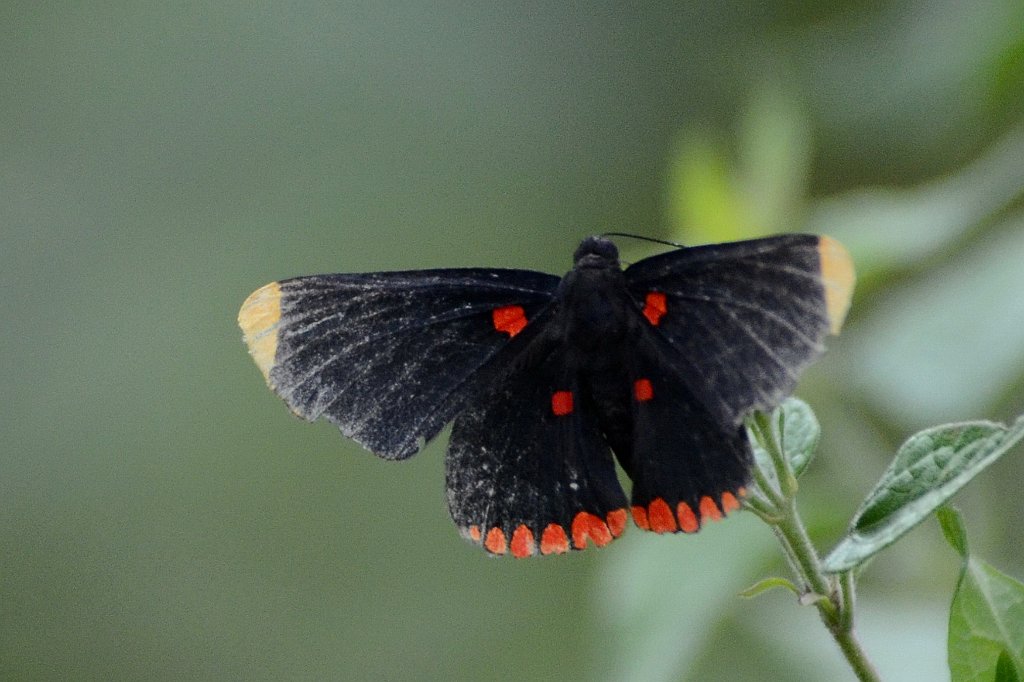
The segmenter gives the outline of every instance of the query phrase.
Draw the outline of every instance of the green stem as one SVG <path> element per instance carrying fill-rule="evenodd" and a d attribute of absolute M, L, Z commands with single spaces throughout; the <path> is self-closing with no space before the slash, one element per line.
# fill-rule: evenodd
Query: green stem
<path fill-rule="evenodd" d="M 783 518 L 775 527 L 787 554 L 796 565 L 800 580 L 810 592 L 823 597 L 814 601 L 822 620 L 837 643 L 859 680 L 863 682 L 880 682 L 880 677 L 856 637 L 853 625 L 853 580 L 851 574 L 844 574 L 839 580 L 822 572 L 820 559 L 807 533 L 793 500 L 788 500 L 786 513 Z"/>
<path fill-rule="evenodd" d="M 805 593 L 816 596 L 813 601 L 823 622 L 835 640 L 852 669 L 862 682 L 880 682 L 880 677 L 856 637 L 853 625 L 854 593 L 854 578 L 851 571 L 835 576 L 827 574 L 822 570 L 821 561 L 796 507 L 795 496 L 798 487 L 791 467 L 767 415 L 757 412 L 752 419 L 752 430 L 758 441 L 769 455 L 779 483 L 779 490 L 770 485 L 764 472 L 755 471 L 755 479 L 773 509 L 771 526 L 779 540 L 785 555 Z"/>
<path fill-rule="evenodd" d="M 763 412 L 754 412 L 754 422 L 759 439 L 772 461 L 779 487 L 779 491 L 784 498 L 789 499 L 796 495 L 798 486 L 795 476 L 778 440 L 778 436 L 772 426 L 771 418 Z"/>
<path fill-rule="evenodd" d="M 836 592 L 836 585 L 824 573 L 821 568 L 820 559 L 808 535 L 796 508 L 795 502 L 791 499 L 787 501 L 781 520 L 776 525 L 790 552 L 795 559 L 799 569 L 799 574 L 808 589 L 820 595 L 829 596 Z"/>

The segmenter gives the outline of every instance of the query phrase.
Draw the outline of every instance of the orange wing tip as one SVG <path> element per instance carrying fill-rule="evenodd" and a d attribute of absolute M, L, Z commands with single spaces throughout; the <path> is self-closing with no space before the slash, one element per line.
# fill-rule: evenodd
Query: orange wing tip
<path fill-rule="evenodd" d="M 588 545 L 588 541 L 592 541 L 598 547 L 602 547 L 610 543 L 613 538 L 611 531 L 604 521 L 599 517 L 591 513 L 583 511 L 576 514 L 571 525 L 573 544 L 576 549 L 585 549 Z"/>
<path fill-rule="evenodd" d="M 839 241 L 823 235 L 819 240 L 818 250 L 819 254 L 820 274 L 825 290 L 825 299 L 831 334 L 838 334 L 843 324 L 850 305 L 855 279 L 854 265 L 845 247 Z"/>
<path fill-rule="evenodd" d="M 243 333 L 243 337 L 251 355 L 269 385 L 270 381 L 270 372 L 273 366 L 278 344 L 278 327 L 281 316 L 281 288 L 279 282 L 272 282 L 254 291 L 245 301 L 238 314 L 238 323 Z"/>
<path fill-rule="evenodd" d="M 550 523 L 544 530 L 541 537 L 540 550 L 542 555 L 561 554 L 568 552 L 569 548 L 569 542 L 564 528 L 560 524 Z"/>

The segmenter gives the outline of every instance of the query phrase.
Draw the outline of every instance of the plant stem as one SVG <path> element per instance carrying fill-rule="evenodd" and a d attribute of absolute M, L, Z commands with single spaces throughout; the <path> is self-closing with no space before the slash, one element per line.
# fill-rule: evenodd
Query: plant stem
<path fill-rule="evenodd" d="M 880 677 L 855 636 L 853 624 L 854 592 L 854 578 L 851 571 L 836 576 L 824 573 L 821 567 L 821 561 L 797 509 L 795 498 L 797 487 L 795 476 L 768 416 L 758 412 L 754 414 L 751 426 L 755 436 L 771 459 L 780 489 L 771 488 L 763 472 L 756 472 L 755 479 L 774 508 L 770 524 L 792 569 L 796 573 L 800 586 L 813 601 L 823 622 L 835 640 L 852 669 L 862 682 L 880 682 Z"/>
<path fill-rule="evenodd" d="M 853 625 L 853 576 L 845 573 L 841 579 L 824 573 L 821 569 L 820 559 L 807 533 L 794 501 L 790 498 L 784 518 L 776 525 L 777 535 L 785 547 L 787 553 L 797 565 L 799 578 L 809 592 L 821 596 L 813 601 L 824 623 L 840 648 L 859 680 L 866 682 L 877 682 L 881 679 L 856 636 Z"/>

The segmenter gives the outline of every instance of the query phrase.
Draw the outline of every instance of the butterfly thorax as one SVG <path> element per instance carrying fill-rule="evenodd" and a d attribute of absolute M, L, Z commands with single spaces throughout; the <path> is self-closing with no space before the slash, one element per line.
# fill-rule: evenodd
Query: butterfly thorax
<path fill-rule="evenodd" d="M 589 237 L 582 242 L 574 255 L 574 268 L 562 279 L 557 295 L 564 343 L 570 348 L 582 351 L 588 361 L 604 364 L 603 360 L 619 354 L 628 329 L 628 308 L 630 304 L 624 274 L 619 265 L 617 248 L 608 240 L 598 237 Z"/>
<path fill-rule="evenodd" d="M 562 340 L 568 348 L 580 351 L 589 363 L 605 364 L 601 361 L 610 354 L 614 356 L 621 352 L 629 330 L 631 300 L 628 293 L 623 272 L 620 268 L 617 260 L 600 259 L 587 257 L 564 277 L 556 295 Z"/>

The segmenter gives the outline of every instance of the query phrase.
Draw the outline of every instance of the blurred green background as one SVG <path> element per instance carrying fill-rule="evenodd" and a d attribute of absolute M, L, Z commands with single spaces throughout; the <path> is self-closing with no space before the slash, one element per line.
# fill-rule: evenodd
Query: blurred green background
<path fill-rule="evenodd" d="M 1024 12 L 1020 0 L 859 2 L 521 3 L 7 2 L 0 6 L 0 352 L 0 679 L 838 680 L 851 678 L 815 615 L 780 590 L 748 602 L 736 594 L 765 574 L 785 572 L 769 531 L 744 513 L 693 538 L 631 532 L 608 548 L 549 560 L 493 560 L 459 539 L 443 505 L 443 438 L 401 466 L 380 461 L 324 425 L 297 421 L 269 391 L 243 348 L 234 317 L 245 295 L 268 280 L 310 273 L 475 265 L 518 267 L 563 273 L 581 236 L 617 229 L 696 243 L 788 230 L 827 232 L 848 243 L 862 277 L 847 329 L 800 385 L 825 427 L 822 452 L 803 481 L 802 505 L 821 550 L 828 549 L 899 443 L 913 431 L 945 420 L 1012 417 L 1024 411 Z M 945 621 L 959 562 L 930 521 L 874 562 L 862 579 L 860 637 L 889 680 L 944 679 Z M 959 494 L 975 550 L 1017 578 L 1023 576 L 1024 453 L 1016 452 Z M 630 242 L 625 259 L 653 252 Z"/>

